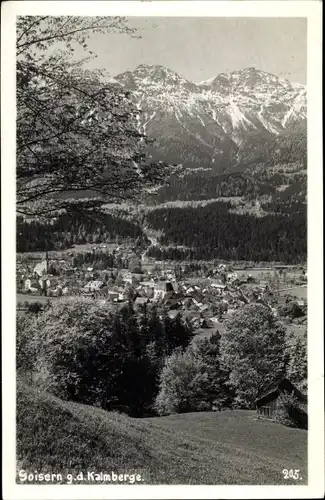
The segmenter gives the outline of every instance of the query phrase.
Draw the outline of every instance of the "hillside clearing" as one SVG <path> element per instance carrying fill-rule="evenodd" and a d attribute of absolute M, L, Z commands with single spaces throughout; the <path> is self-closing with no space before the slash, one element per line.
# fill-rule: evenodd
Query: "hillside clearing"
<path fill-rule="evenodd" d="M 194 413 L 152 418 L 134 419 L 118 413 L 108 412 L 94 407 L 63 401 L 49 394 L 42 393 L 19 382 L 17 392 L 17 458 L 20 468 L 30 472 L 37 470 L 44 472 L 56 471 L 63 474 L 63 483 L 68 472 L 76 476 L 78 472 L 96 471 L 141 474 L 144 484 L 290 484 L 283 479 L 282 469 L 287 468 L 300 469 L 302 478 L 299 484 L 307 484 L 307 432 L 288 428 L 272 422 L 256 420 L 255 412 L 235 410 L 216 413 Z"/>

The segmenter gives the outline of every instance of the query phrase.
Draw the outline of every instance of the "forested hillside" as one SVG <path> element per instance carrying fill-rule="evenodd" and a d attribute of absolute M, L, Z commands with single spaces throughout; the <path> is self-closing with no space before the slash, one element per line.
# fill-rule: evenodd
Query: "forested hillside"
<path fill-rule="evenodd" d="M 235 172 L 219 175 L 195 174 L 186 175 L 182 177 L 172 177 L 167 185 L 159 189 L 157 194 L 150 200 L 155 203 L 163 203 L 167 201 L 184 200 L 201 200 L 212 199 L 222 197 L 243 197 L 250 200 L 265 195 L 286 201 L 288 199 L 298 199 L 304 201 L 306 195 L 307 183 L 307 178 L 304 172 L 301 172 L 297 166 L 289 168 L 287 164 L 279 165 L 275 168 L 260 166 L 240 172 Z"/>
<path fill-rule="evenodd" d="M 163 232 L 159 242 L 164 246 L 172 245 L 192 248 L 192 258 L 199 258 L 209 260 L 213 258 L 255 261 L 279 261 L 289 263 L 299 263 L 306 260 L 307 249 L 306 232 L 306 212 L 302 210 L 285 213 L 269 214 L 261 218 L 229 212 L 231 203 L 215 202 L 202 207 L 194 208 L 190 207 L 182 208 L 163 208 L 151 211 L 148 215 L 148 221 L 153 228 Z M 184 258 L 184 254 L 189 253 L 185 250 L 169 249 L 167 257 L 164 250 L 153 246 L 150 250 L 150 255 L 158 259 L 169 258 Z"/>
<path fill-rule="evenodd" d="M 17 252 L 25 252 L 51 250 L 58 250 L 68 248 L 76 244 L 109 242 L 117 237 L 121 240 L 126 239 L 135 239 L 144 237 L 142 230 L 139 225 L 131 222 L 127 219 L 108 214 L 97 213 L 92 215 L 80 214 L 62 214 L 50 223 L 47 224 L 34 220 L 28 223 L 21 218 L 17 218 Z"/>

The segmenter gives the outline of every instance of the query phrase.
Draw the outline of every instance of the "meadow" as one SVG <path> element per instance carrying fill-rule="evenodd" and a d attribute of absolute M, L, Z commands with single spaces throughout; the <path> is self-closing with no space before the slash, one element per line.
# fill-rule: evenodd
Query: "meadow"
<path fill-rule="evenodd" d="M 75 477 L 81 471 L 128 473 L 140 474 L 144 484 L 207 484 L 268 485 L 298 483 L 292 479 L 284 480 L 282 470 L 286 468 L 300 469 L 299 484 L 307 484 L 307 431 L 289 428 L 273 422 L 257 419 L 255 411 L 237 410 L 227 410 L 219 412 L 189 413 L 160 417 L 135 419 L 115 412 L 109 412 L 90 406 L 64 401 L 49 394 L 40 392 L 20 382 L 17 391 L 17 457 L 19 468 L 27 471 L 60 472 L 64 479 L 69 472 Z"/>

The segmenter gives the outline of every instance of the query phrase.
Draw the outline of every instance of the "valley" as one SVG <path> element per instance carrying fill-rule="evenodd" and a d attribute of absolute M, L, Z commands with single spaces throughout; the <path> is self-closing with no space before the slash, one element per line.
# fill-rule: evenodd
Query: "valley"
<path fill-rule="evenodd" d="M 53 16 L 16 16 L 16 35 L 16 321 L 9 317 L 8 332 L 14 323 L 16 332 L 3 338 L 13 340 L 6 354 L 15 353 L 15 371 L 7 375 L 16 385 L 16 484 L 35 484 L 53 472 L 58 484 L 214 485 L 310 485 L 316 470 L 308 478 L 308 426 L 314 424 L 309 412 L 308 328 L 310 307 L 307 235 L 308 171 L 317 167 L 307 155 L 307 86 L 303 44 L 307 36 L 305 18 L 254 18 L 207 16 L 191 17 L 187 11 L 185 17 Z"/>

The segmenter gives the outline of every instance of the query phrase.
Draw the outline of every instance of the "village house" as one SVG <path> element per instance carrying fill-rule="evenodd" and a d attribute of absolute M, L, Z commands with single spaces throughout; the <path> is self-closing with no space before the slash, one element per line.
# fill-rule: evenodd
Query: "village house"
<path fill-rule="evenodd" d="M 211 283 L 210 287 L 220 290 L 222 290 L 226 289 L 226 285 L 224 284 L 220 281 L 218 281 Z"/>
<path fill-rule="evenodd" d="M 25 291 L 34 292 L 39 292 L 41 289 L 41 287 L 38 281 L 30 278 L 27 278 L 24 283 L 24 287 Z"/>
<path fill-rule="evenodd" d="M 39 263 L 34 267 L 33 271 L 34 275 L 36 275 L 40 277 L 47 273 L 47 266 L 48 268 L 47 261 L 45 260 L 40 263 Z"/>
<path fill-rule="evenodd" d="M 283 378 L 276 383 L 270 386 L 255 400 L 256 409 L 258 415 L 265 418 L 272 419 L 275 417 L 275 413 L 278 407 L 278 400 L 279 396 L 285 392 L 293 393 L 301 403 L 306 404 L 307 402 L 307 397 L 300 392 L 288 379 Z M 305 417 L 301 415 L 302 419 L 306 419 L 307 415 Z"/>
<path fill-rule="evenodd" d="M 55 288 L 58 284 L 58 279 L 52 275 L 45 274 L 38 280 L 42 289 L 46 289 L 52 287 L 50 288 Z"/>
<path fill-rule="evenodd" d="M 180 308 L 181 308 L 182 304 L 181 298 L 178 296 L 171 295 L 167 294 L 164 300 L 164 305 L 170 310 L 176 310 Z"/>
<path fill-rule="evenodd" d="M 307 304 L 305 303 L 304 299 L 297 299 L 296 303 L 297 303 L 298 306 L 303 307 Z"/>
<path fill-rule="evenodd" d="M 170 310 L 169 312 L 168 310 L 168 314 L 167 312 L 169 318 L 171 319 L 175 319 L 179 313 L 179 311 L 175 310 Z"/>
<path fill-rule="evenodd" d="M 132 284 L 136 284 L 140 283 L 144 278 L 146 276 L 142 273 L 137 273 L 133 272 L 132 275 Z"/>
<path fill-rule="evenodd" d="M 100 290 L 103 286 L 104 285 L 103 281 L 97 280 L 95 281 L 90 281 L 84 286 L 84 290 L 87 292 L 91 292 Z"/>
<path fill-rule="evenodd" d="M 159 300 L 164 299 L 167 294 L 169 293 L 173 293 L 174 289 L 171 282 L 167 281 L 160 281 L 156 283 L 155 282 L 154 293 L 154 300 Z"/>
<path fill-rule="evenodd" d="M 144 281 L 140 282 L 139 287 L 138 285 L 137 290 L 139 293 L 143 293 L 149 298 L 153 298 L 154 294 L 154 289 L 155 283 L 152 279 L 151 281 Z"/>
<path fill-rule="evenodd" d="M 237 280 L 238 278 L 238 277 L 237 273 L 233 272 L 229 272 L 229 274 L 228 272 L 226 278 L 228 282 L 233 282 Z"/>
<path fill-rule="evenodd" d="M 120 300 L 121 297 L 119 296 L 121 295 L 118 291 L 114 290 L 108 290 L 107 294 L 109 299 L 112 301 L 116 301 Z"/>
<path fill-rule="evenodd" d="M 150 302 L 148 298 L 146 297 L 138 297 L 135 299 L 134 306 L 134 307 L 137 311 L 137 309 L 142 308 L 142 307 Z"/>

